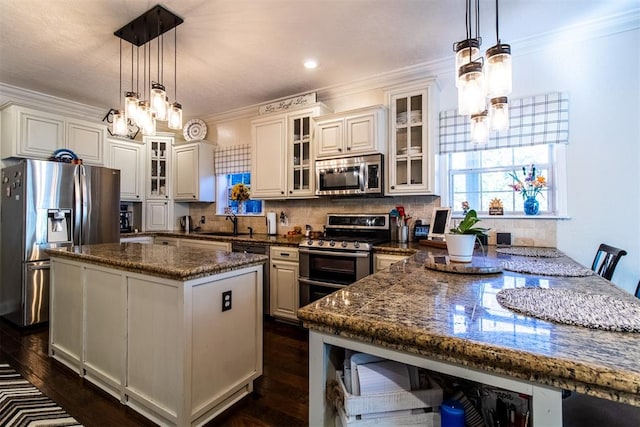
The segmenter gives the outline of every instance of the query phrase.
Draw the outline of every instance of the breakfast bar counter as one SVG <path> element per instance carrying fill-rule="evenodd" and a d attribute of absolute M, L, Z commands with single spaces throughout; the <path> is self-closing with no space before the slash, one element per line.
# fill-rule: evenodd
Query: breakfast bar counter
<path fill-rule="evenodd" d="M 113 243 L 49 250 L 51 265 L 49 355 L 130 407 L 160 425 L 192 426 L 204 424 L 253 390 L 253 381 L 262 374 L 262 270 L 268 256 L 228 252 L 205 248 L 177 247 L 136 243 Z"/>
<path fill-rule="evenodd" d="M 310 425 L 332 425 L 332 410 L 324 397 L 326 380 L 335 378 L 335 367 L 329 356 L 332 347 L 339 347 L 372 354 L 518 392 L 532 396 L 533 424 L 541 426 L 562 425 L 561 389 L 569 390 L 640 407 L 640 303 L 631 295 L 579 265 L 561 253 L 554 260 L 498 254 L 493 247 L 483 262 L 493 265 L 506 265 L 510 262 L 539 263 L 542 272 L 549 264 L 566 268 L 570 277 L 579 270 L 578 278 L 506 271 L 490 274 L 463 274 L 424 268 L 447 253 L 443 250 L 427 248 L 403 261 L 300 309 L 298 315 L 310 332 Z M 499 291 L 532 288 L 557 303 L 559 317 L 571 313 L 596 317 L 594 324 L 586 327 L 552 321 L 504 308 L 498 301 Z M 602 299 L 610 306 L 598 313 L 584 313 L 592 309 L 581 306 L 584 297 Z M 621 331 L 614 331 L 619 320 Z"/>

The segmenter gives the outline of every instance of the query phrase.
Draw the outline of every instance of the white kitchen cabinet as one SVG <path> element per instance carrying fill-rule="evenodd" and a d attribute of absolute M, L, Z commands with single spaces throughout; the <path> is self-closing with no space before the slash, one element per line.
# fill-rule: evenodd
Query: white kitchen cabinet
<path fill-rule="evenodd" d="M 171 221 L 170 216 L 170 202 L 166 200 L 146 200 L 146 214 L 145 231 L 166 231 L 172 229 L 173 227 L 170 228 Z"/>
<path fill-rule="evenodd" d="M 215 201 L 214 150 L 214 146 L 206 142 L 197 142 L 173 147 L 173 197 L 175 201 L 204 202 L 211 202 Z"/>
<path fill-rule="evenodd" d="M 252 197 L 258 199 L 310 198 L 315 196 L 314 158 L 312 145 L 314 128 L 312 117 L 326 113 L 326 107 L 320 103 L 315 106 L 290 112 L 270 115 L 252 121 Z"/>
<path fill-rule="evenodd" d="M 2 158 L 32 158 L 49 159 L 57 149 L 65 148 L 73 151 L 86 165 L 104 165 L 104 145 L 106 128 L 103 124 L 68 117 L 31 108 L 15 105 L 11 105 L 2 110 Z"/>
<path fill-rule="evenodd" d="M 107 139 L 108 152 L 107 167 L 121 170 L 120 187 L 120 197 L 121 201 L 143 201 L 145 193 L 145 180 L 144 176 L 145 156 L 144 147 L 142 144 L 132 141 Z"/>
<path fill-rule="evenodd" d="M 270 301 L 271 315 L 281 319 L 297 321 L 297 311 L 299 307 L 299 289 L 298 278 L 299 274 L 298 259 L 298 249 L 294 247 L 271 246 L 270 251 Z"/>
<path fill-rule="evenodd" d="M 98 124 L 82 120 L 68 118 L 66 122 L 66 142 L 65 147 L 74 152 L 79 158 L 83 160 L 83 164 L 100 166 L 104 164 L 104 150 L 106 131 L 106 127 L 102 124 Z"/>
<path fill-rule="evenodd" d="M 374 269 L 374 273 L 385 269 L 397 262 L 402 261 L 410 257 L 409 256 L 401 255 L 384 254 L 378 253 L 374 253 L 373 258 Z"/>
<path fill-rule="evenodd" d="M 169 279 L 61 258 L 52 257 L 52 310 L 49 355 L 72 369 L 82 377 L 159 425 L 187 426 L 204 424 L 253 390 L 253 381 L 262 374 L 262 266 L 237 267 L 233 270 L 187 280 Z M 231 309 L 223 311 L 221 305 L 225 293 L 232 294 L 233 302 Z"/>
<path fill-rule="evenodd" d="M 316 158 L 323 158 L 340 157 L 363 154 L 385 153 L 384 141 L 386 136 L 386 107 L 379 105 L 315 118 L 317 129 L 314 141 L 316 149 Z"/>
<path fill-rule="evenodd" d="M 205 248 L 219 250 L 228 252 L 232 252 L 232 246 L 231 242 L 213 241 L 206 240 L 184 239 L 180 239 L 179 243 L 179 247 Z"/>
<path fill-rule="evenodd" d="M 389 106 L 389 151 L 387 157 L 387 195 L 423 195 L 436 194 L 435 181 L 435 143 L 438 137 L 437 126 L 437 87 L 433 79 L 416 85 L 398 87 L 388 91 L 386 95 Z"/>
<path fill-rule="evenodd" d="M 174 141 L 174 136 L 144 136 L 143 139 L 144 144 L 147 148 L 147 168 L 146 199 L 169 199 L 171 194 L 172 148 Z"/>

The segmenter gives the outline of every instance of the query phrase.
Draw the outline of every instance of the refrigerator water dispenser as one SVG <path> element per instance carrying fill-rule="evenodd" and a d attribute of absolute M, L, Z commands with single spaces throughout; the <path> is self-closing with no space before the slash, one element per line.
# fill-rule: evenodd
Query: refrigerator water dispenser
<path fill-rule="evenodd" d="M 47 243 L 51 243 L 72 242 L 71 212 L 71 209 L 49 209 L 47 215 Z"/>

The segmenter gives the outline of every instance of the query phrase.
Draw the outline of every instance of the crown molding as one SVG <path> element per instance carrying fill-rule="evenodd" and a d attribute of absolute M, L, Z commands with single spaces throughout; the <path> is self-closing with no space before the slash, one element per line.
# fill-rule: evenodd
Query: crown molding
<path fill-rule="evenodd" d="M 104 109 L 84 104 L 74 101 L 22 88 L 6 84 L 0 82 L 0 99 L 5 98 L 11 100 L 0 105 L 0 109 L 12 104 L 17 104 L 23 106 L 51 112 L 57 114 L 74 117 L 91 121 L 101 122 L 106 113 Z"/>

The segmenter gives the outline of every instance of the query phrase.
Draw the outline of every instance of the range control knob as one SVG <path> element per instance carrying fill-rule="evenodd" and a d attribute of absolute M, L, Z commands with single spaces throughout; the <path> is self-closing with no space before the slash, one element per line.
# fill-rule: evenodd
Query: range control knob
<path fill-rule="evenodd" d="M 318 245 L 318 246 L 322 246 L 324 245 L 324 241 L 323 240 L 319 240 Z"/>
<path fill-rule="evenodd" d="M 360 246 L 360 243 L 357 241 L 354 242 L 354 247 L 357 248 L 361 247 Z"/>
<path fill-rule="evenodd" d="M 334 240 L 331 240 L 329 244 L 331 247 L 334 247 L 336 243 Z"/>
<path fill-rule="evenodd" d="M 311 239 L 310 238 L 307 242 L 307 243 L 309 246 L 313 245 L 313 240 Z"/>
<path fill-rule="evenodd" d="M 342 241 L 341 246 L 344 248 L 346 248 L 348 244 L 347 241 Z"/>

